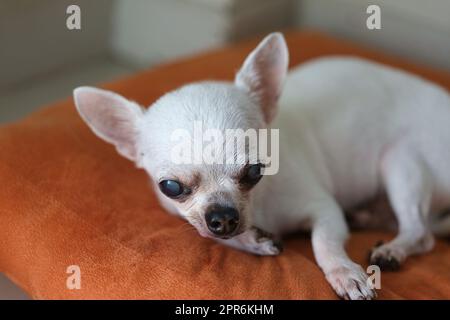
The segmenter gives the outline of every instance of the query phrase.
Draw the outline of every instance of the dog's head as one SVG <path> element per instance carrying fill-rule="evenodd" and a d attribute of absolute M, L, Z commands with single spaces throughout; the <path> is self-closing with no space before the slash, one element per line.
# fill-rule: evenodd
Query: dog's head
<path fill-rule="evenodd" d="M 229 238 L 242 232 L 251 226 L 251 200 L 252 190 L 262 177 L 262 165 L 246 142 L 243 149 L 223 148 L 229 141 L 226 131 L 230 129 L 248 130 L 266 128 L 276 114 L 278 100 L 287 71 L 289 53 L 282 34 L 275 33 L 267 36 L 247 58 L 236 76 L 234 83 L 218 82 L 204 82 L 187 85 L 163 96 L 147 110 L 115 93 L 94 88 L 82 87 L 75 89 L 74 96 L 76 106 L 82 118 L 99 137 L 114 145 L 120 154 L 133 161 L 151 176 L 163 205 L 188 220 L 204 236 Z M 204 163 L 204 153 L 196 147 L 200 136 L 201 146 L 208 149 L 215 160 L 222 158 L 223 162 Z M 180 156 L 183 150 L 192 150 L 193 157 Z M 222 133 L 226 140 L 218 137 Z M 209 140 L 207 147 L 204 140 Z"/>

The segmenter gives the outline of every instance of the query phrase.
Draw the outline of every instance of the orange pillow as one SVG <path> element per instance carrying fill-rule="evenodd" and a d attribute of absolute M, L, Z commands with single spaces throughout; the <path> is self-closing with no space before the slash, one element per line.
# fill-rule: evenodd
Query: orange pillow
<path fill-rule="evenodd" d="M 228 248 L 201 237 L 185 222 L 164 212 L 159 205 L 150 187 L 146 175 L 116 153 L 112 147 L 94 136 L 76 113 L 72 99 L 64 101 L 46 108 L 17 123 L 0 128 L 0 269 L 34 298 L 44 299 L 127 298 L 151 299 L 168 298 L 253 298 L 333 299 L 337 298 L 314 261 L 309 239 L 303 235 L 286 240 L 284 253 L 277 257 L 258 257 Z M 256 44 L 254 40 L 159 67 L 104 86 L 144 105 L 148 105 L 165 92 L 188 82 L 205 79 L 231 79 L 244 58 Z M 383 274 L 380 298 L 450 298 L 450 246 L 448 242 L 438 241 L 435 250 L 430 254 L 409 259 L 400 272 Z M 450 75 L 406 63 L 400 59 L 388 58 L 379 54 L 315 32 L 288 32 L 287 36 L 292 66 L 321 55 L 340 54 L 358 55 L 407 69 L 450 88 Z M 377 240 L 392 238 L 390 234 L 364 232 L 353 234 L 348 246 L 350 256 L 364 265 L 368 251 Z M 69 276 L 66 269 L 72 265 L 80 266 L 81 289 L 68 289 L 66 283 Z"/>

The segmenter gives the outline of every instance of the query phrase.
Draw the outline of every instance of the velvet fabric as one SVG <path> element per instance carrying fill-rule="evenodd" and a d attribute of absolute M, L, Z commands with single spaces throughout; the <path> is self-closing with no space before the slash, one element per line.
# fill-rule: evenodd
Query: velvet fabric
<path fill-rule="evenodd" d="M 229 248 L 202 237 L 186 222 L 165 212 L 159 205 L 144 171 L 136 169 L 132 163 L 118 155 L 114 148 L 97 138 L 81 120 L 75 109 L 73 101 L 71 97 L 39 110 L 21 121 L 0 127 L 0 269 L 34 298 L 41 299 L 247 299 L 338 299 L 314 260 L 309 237 L 295 236 L 285 240 L 285 251 L 278 257 L 258 257 Z M 260 39 L 255 39 L 173 62 L 101 86 L 147 106 L 167 91 L 192 81 L 210 79 L 231 80 L 246 56 Z M 382 274 L 380 299 L 450 299 L 450 245 L 448 240 L 439 240 L 431 254 L 409 258 L 399 272 Z M 415 65 L 317 32 L 285 32 L 290 51 L 290 65 L 294 66 L 315 57 L 339 54 L 360 56 L 408 70 L 450 88 L 450 74 Z M 347 246 L 350 257 L 366 267 L 368 250 L 379 240 L 389 240 L 394 234 L 374 232 L 359 232 L 352 234 Z M 67 268 L 72 265 L 80 266 L 81 290 L 67 288 Z"/>

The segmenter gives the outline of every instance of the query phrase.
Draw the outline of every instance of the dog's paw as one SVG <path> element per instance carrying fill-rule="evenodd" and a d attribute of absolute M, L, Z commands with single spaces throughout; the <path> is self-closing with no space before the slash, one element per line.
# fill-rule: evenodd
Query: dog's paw
<path fill-rule="evenodd" d="M 381 270 L 386 271 L 396 271 L 400 269 L 401 263 L 405 260 L 406 256 L 404 249 L 399 246 L 394 246 L 396 245 L 377 243 L 370 253 L 369 263 L 372 265 L 376 265 L 379 266 Z"/>
<path fill-rule="evenodd" d="M 258 255 L 277 255 L 281 253 L 282 251 L 282 247 L 281 243 L 278 242 L 271 239 L 264 238 L 260 239 L 257 245 L 255 245 L 254 249 L 254 253 Z"/>
<path fill-rule="evenodd" d="M 326 278 L 340 298 L 348 300 L 370 300 L 376 298 L 377 295 L 375 290 L 369 284 L 367 275 L 361 267 L 357 264 L 353 264 L 348 266 L 341 266 L 332 270 L 326 274 Z"/>
<path fill-rule="evenodd" d="M 273 235 L 257 228 L 251 228 L 250 233 L 249 241 L 247 244 L 248 249 L 253 253 L 259 255 L 277 255 L 281 253 L 283 248 L 281 242 L 276 240 Z"/>

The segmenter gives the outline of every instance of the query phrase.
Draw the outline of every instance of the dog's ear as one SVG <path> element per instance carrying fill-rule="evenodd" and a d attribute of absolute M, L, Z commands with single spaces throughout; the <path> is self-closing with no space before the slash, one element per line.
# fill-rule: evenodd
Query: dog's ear
<path fill-rule="evenodd" d="M 281 93 L 283 85 L 288 69 L 288 49 L 284 38 L 281 33 L 271 33 L 261 41 L 257 48 L 252 51 L 237 74 L 235 80 L 235 84 L 239 87 L 247 91 L 254 100 L 261 106 L 266 122 L 270 123 L 276 115 L 278 99 Z"/>
<path fill-rule="evenodd" d="M 143 109 L 135 103 L 130 101 L 115 93 L 108 91 L 90 87 L 80 87 L 75 89 L 73 93 L 76 107 L 83 120 L 84 120 L 96 135 L 108 142 L 116 146 L 119 153 L 130 160 L 135 161 L 137 154 L 136 148 L 138 135 L 138 123 L 143 115 Z"/>

